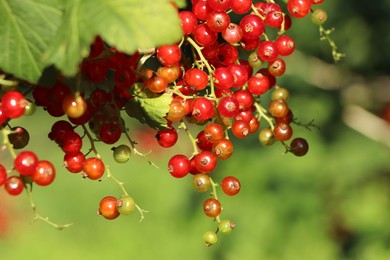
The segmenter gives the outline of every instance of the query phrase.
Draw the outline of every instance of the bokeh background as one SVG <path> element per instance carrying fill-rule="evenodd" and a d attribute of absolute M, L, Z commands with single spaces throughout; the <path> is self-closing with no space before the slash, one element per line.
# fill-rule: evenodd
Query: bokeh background
<path fill-rule="evenodd" d="M 215 229 L 215 223 L 203 215 L 202 202 L 209 195 L 193 192 L 190 177 L 174 180 L 165 169 L 169 156 L 178 153 L 190 153 L 189 144 L 183 135 L 179 145 L 172 149 L 164 150 L 158 147 L 153 138 L 154 133 L 139 126 L 132 119 L 126 118 L 131 134 L 141 143 L 138 149 L 145 152 L 152 150 L 151 158 L 162 169 L 155 169 L 142 158 L 135 156 L 126 164 L 120 166 L 114 162 L 108 147 L 97 146 L 115 176 L 124 181 L 128 190 L 142 208 L 150 211 L 139 225 L 139 214 L 120 217 L 112 222 L 95 215 L 100 199 L 106 195 L 121 196 L 120 189 L 110 180 L 94 182 L 66 172 L 62 165 L 63 154 L 57 146 L 46 137 L 55 118 L 50 118 L 40 109 L 32 118 L 24 118 L 14 122 L 27 128 L 31 136 L 31 142 L 27 148 L 35 150 L 40 158 L 49 160 L 56 164 L 58 175 L 56 181 L 48 187 L 35 187 L 33 192 L 39 213 L 58 223 L 75 223 L 69 228 L 59 231 L 42 222 L 31 223 L 33 216 L 26 194 L 11 198 L 0 188 L 0 259 L 74 259 L 210 259 L 319 260 L 390 260 L 390 69 L 389 65 L 390 55 L 390 1 L 328 1 L 321 6 L 330 12 L 326 28 L 336 27 L 335 31 L 331 36 L 347 57 L 337 64 L 333 64 L 328 43 L 319 40 L 318 27 L 312 24 L 309 17 L 295 21 L 290 33 L 296 41 L 298 49 L 293 57 L 287 59 L 287 74 L 279 81 L 280 85 L 289 89 L 291 93 L 289 103 L 299 121 L 308 122 L 313 119 L 320 128 L 309 130 L 294 125 L 294 137 L 304 136 L 310 144 L 310 152 L 301 159 L 290 154 L 283 155 L 284 149 L 279 143 L 271 147 L 262 147 L 255 134 L 244 140 L 234 140 L 235 152 L 232 158 L 219 164 L 212 177 L 219 182 L 226 175 L 233 175 L 241 179 L 242 191 L 236 197 L 219 196 L 224 207 L 223 216 L 232 220 L 238 225 L 230 235 L 222 236 L 217 244 L 209 248 L 203 246 L 202 235 L 206 230 Z M 3 152 L 1 161 L 10 160 Z"/>

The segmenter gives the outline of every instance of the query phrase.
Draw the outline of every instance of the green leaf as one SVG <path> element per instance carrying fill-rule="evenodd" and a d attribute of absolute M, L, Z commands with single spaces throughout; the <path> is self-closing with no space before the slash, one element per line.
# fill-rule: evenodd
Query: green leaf
<path fill-rule="evenodd" d="M 67 76 L 73 76 L 77 70 L 78 63 L 87 55 L 86 51 L 95 36 L 100 35 L 109 45 L 113 46 L 119 50 L 130 54 L 139 49 L 149 49 L 160 45 L 173 43 L 180 40 L 182 33 L 179 19 L 177 14 L 171 3 L 167 0 L 70 0 L 66 10 L 64 22 L 61 27 L 47 55 L 47 60 L 48 64 L 53 63 Z"/>
<path fill-rule="evenodd" d="M 118 0 L 114 1 L 110 0 L 82 0 L 82 13 L 89 28 L 96 34 L 101 35 L 103 39 L 113 46 L 120 50 L 128 53 L 132 53 L 138 49 L 147 49 L 155 47 L 159 45 L 172 43 L 180 40 L 182 35 L 179 18 L 171 3 L 167 0 Z"/>
<path fill-rule="evenodd" d="M 62 71 L 63 75 L 71 76 L 76 74 L 78 70 L 78 65 L 89 53 L 89 47 L 93 40 L 94 36 L 88 28 L 87 29 L 81 20 L 82 16 L 82 13 L 80 13 L 81 3 L 82 0 L 68 0 L 65 10 L 63 21 L 58 31 L 56 36 L 52 42 L 44 57 L 45 61 L 48 65 L 53 64 Z"/>
<path fill-rule="evenodd" d="M 178 8 L 185 8 L 186 6 L 186 0 L 174 0 L 174 1 Z"/>
<path fill-rule="evenodd" d="M 61 0 L 0 0 L 0 68 L 6 72 L 14 74 L 14 76 L 36 83 L 41 75 L 45 67 L 42 56 L 56 32 L 61 21 L 62 11 L 63 4 Z"/>
<path fill-rule="evenodd" d="M 168 128 L 167 121 L 165 117 L 169 110 L 169 106 L 172 100 L 172 93 L 165 93 L 161 95 L 157 95 L 146 90 L 141 90 L 141 85 L 135 85 L 132 90 L 133 90 L 132 96 L 134 96 L 126 105 L 126 111 L 128 115 L 137 119 L 142 123 L 147 123 L 151 127 L 155 129 L 164 129 Z"/>

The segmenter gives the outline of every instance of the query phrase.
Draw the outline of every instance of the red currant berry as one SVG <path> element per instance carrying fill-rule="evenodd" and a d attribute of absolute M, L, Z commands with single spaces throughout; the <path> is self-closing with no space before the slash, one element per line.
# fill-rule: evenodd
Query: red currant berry
<path fill-rule="evenodd" d="M 212 102 L 208 99 L 204 97 L 199 97 L 195 99 L 192 104 L 192 115 L 195 119 L 200 120 L 206 120 L 210 119 L 213 115 L 214 111 L 214 106 Z"/>
<path fill-rule="evenodd" d="M 121 128 L 119 124 L 115 122 L 107 122 L 109 123 L 104 123 L 101 127 L 99 134 L 99 136 L 100 140 L 106 144 L 113 144 L 117 142 L 120 138 L 122 133 Z"/>
<path fill-rule="evenodd" d="M 73 131 L 68 131 L 64 136 L 63 140 L 60 145 L 61 148 L 63 152 L 70 154 L 74 154 L 79 152 L 81 150 L 82 146 L 82 139 L 79 134 Z"/>
<path fill-rule="evenodd" d="M 219 201 L 219 200 L 212 198 L 208 198 L 203 204 L 203 210 L 206 215 L 206 216 L 210 217 L 215 218 L 221 213 L 221 205 Z"/>
<path fill-rule="evenodd" d="M 196 89 L 197 90 L 202 90 L 206 88 L 208 83 L 208 76 L 206 72 L 197 68 L 192 68 L 188 70 L 187 70 L 184 75 L 184 82 L 188 85 Z"/>
<path fill-rule="evenodd" d="M 274 137 L 279 141 L 284 141 L 288 140 L 292 137 L 293 131 L 290 125 L 283 123 L 277 123 L 274 128 L 273 133 Z"/>
<path fill-rule="evenodd" d="M 271 41 L 265 40 L 260 43 L 257 50 L 257 54 L 260 59 L 264 61 L 269 62 L 274 61 L 278 56 L 278 51 L 275 43 Z"/>
<path fill-rule="evenodd" d="M 301 157 L 299 156 L 303 156 L 308 152 L 309 148 L 307 141 L 303 138 L 295 138 L 295 139 L 291 141 L 290 148 L 290 152 L 291 152 L 295 155 Z"/>
<path fill-rule="evenodd" d="M 201 0 L 194 4 L 193 3 L 192 11 L 198 20 L 202 21 L 206 21 L 208 14 L 211 10 L 209 9 L 212 9 L 208 6 L 207 1 L 208 0 Z"/>
<path fill-rule="evenodd" d="M 249 92 L 253 94 L 254 95 L 261 95 L 265 93 L 270 87 L 270 83 L 268 77 L 264 75 L 261 73 L 256 73 L 254 76 L 250 77 L 247 83 Z"/>
<path fill-rule="evenodd" d="M 239 104 L 239 108 L 242 110 L 245 110 L 251 108 L 254 102 L 254 98 L 250 91 L 248 90 L 238 90 L 234 92 L 233 96 L 235 97 Z"/>
<path fill-rule="evenodd" d="M 230 8 L 231 4 L 231 0 L 208 0 L 207 2 L 211 9 L 215 10 L 213 11 L 224 12 Z"/>
<path fill-rule="evenodd" d="M 165 78 L 158 75 L 157 75 L 150 78 L 145 82 L 145 86 L 151 91 L 155 93 L 160 93 L 164 91 L 168 86 L 168 82 Z"/>
<path fill-rule="evenodd" d="M 25 147 L 29 142 L 30 137 L 28 132 L 25 128 L 18 126 L 19 127 L 14 127 L 10 129 L 13 131 L 13 132 L 8 135 L 9 142 L 11 143 L 14 149 L 21 149 Z"/>
<path fill-rule="evenodd" d="M 219 124 L 215 123 L 211 123 L 207 125 L 204 130 L 204 134 L 207 141 L 211 143 L 215 143 L 222 139 L 224 136 L 224 131 L 223 127 Z"/>
<path fill-rule="evenodd" d="M 236 47 L 230 44 L 221 44 L 220 46 L 219 44 L 218 55 L 218 60 L 222 65 L 227 66 L 234 64 L 238 59 L 239 55 L 238 51 Z M 230 84 L 232 85 L 234 82 L 234 77 L 233 80 Z"/>
<path fill-rule="evenodd" d="M 58 143 L 62 143 L 67 132 L 73 132 L 73 128 L 71 124 L 67 121 L 63 120 L 61 120 L 54 123 L 51 128 L 51 132 L 49 133 L 49 137 L 52 141 L 53 140 Z"/>
<path fill-rule="evenodd" d="M 213 74 L 213 75 L 215 87 L 224 90 L 226 90 L 231 88 L 234 82 L 234 78 L 232 73 L 230 72 L 228 68 L 224 67 L 220 67 L 216 69 L 215 70 Z"/>
<path fill-rule="evenodd" d="M 30 151 L 21 151 L 16 157 L 14 161 L 14 167 L 21 175 L 25 176 L 32 175 L 35 171 L 35 169 L 38 164 L 38 158 L 34 152 Z"/>
<path fill-rule="evenodd" d="M 173 177 L 178 178 L 182 178 L 186 176 L 189 173 L 190 169 L 190 160 L 185 155 L 180 154 L 172 156 L 168 163 L 168 170 Z"/>
<path fill-rule="evenodd" d="M 310 11 L 311 7 L 311 0 L 289 0 L 287 4 L 287 8 L 289 12 L 293 17 L 298 18 L 302 18 L 306 16 Z"/>
<path fill-rule="evenodd" d="M 184 35 L 190 35 L 194 30 L 198 23 L 196 16 L 192 12 L 188 11 L 182 11 L 178 13 L 181 21 L 181 25 Z"/>
<path fill-rule="evenodd" d="M 69 172 L 74 173 L 78 173 L 82 171 L 83 169 L 83 165 L 86 159 L 83 153 L 79 151 L 80 152 L 78 152 L 74 154 L 65 154 L 64 159 L 64 165 Z"/>
<path fill-rule="evenodd" d="M 250 128 L 249 123 L 243 120 L 235 120 L 232 126 L 232 132 L 234 135 L 235 136 L 239 138 L 244 138 L 249 135 L 250 131 Z"/>
<path fill-rule="evenodd" d="M 232 11 L 238 14 L 244 14 L 248 12 L 251 8 L 252 2 L 251 0 L 231 0 L 231 7 Z"/>
<path fill-rule="evenodd" d="M 5 168 L 1 163 L 0 166 L 0 186 L 4 185 L 5 181 L 6 183 L 7 177 L 7 172 Z"/>
<path fill-rule="evenodd" d="M 178 45 L 174 44 L 172 45 L 165 45 L 158 48 L 157 47 L 156 55 L 161 64 L 165 66 L 171 66 L 176 64 L 180 62 L 181 56 L 181 51 Z"/>
<path fill-rule="evenodd" d="M 173 99 L 169 106 L 169 109 L 166 117 L 169 121 L 173 122 L 177 122 L 181 120 L 185 115 L 185 109 L 184 105 L 182 101 L 177 99 Z"/>
<path fill-rule="evenodd" d="M 230 96 L 226 96 L 221 98 L 218 104 L 218 111 L 220 114 L 221 115 L 225 117 L 234 117 L 239 111 L 239 104 L 235 97 Z"/>
<path fill-rule="evenodd" d="M 283 56 L 287 56 L 293 53 L 295 49 L 295 41 L 289 36 L 285 35 L 281 35 L 275 40 L 275 44 L 278 51 L 278 54 Z"/>
<path fill-rule="evenodd" d="M 53 164 L 46 160 L 43 160 L 39 161 L 36 167 L 35 172 L 31 175 L 32 181 L 41 186 L 46 186 L 50 184 L 54 181 L 56 175 L 56 171 L 54 166 L 53 165 Z"/>
<path fill-rule="evenodd" d="M 15 196 L 20 194 L 23 192 L 24 188 L 24 183 L 22 179 L 18 176 L 9 176 L 6 180 L 4 184 L 4 187 L 8 194 Z"/>
<path fill-rule="evenodd" d="M 26 105 L 28 102 L 25 98 L 23 94 L 17 91 L 12 90 L 7 92 L 1 97 L 1 102 L 3 110 L 6 114 L 8 118 L 16 118 L 20 117 L 25 113 L 25 109 Z"/>
<path fill-rule="evenodd" d="M 179 65 L 177 64 L 170 66 L 163 66 L 159 67 L 157 71 L 157 75 L 164 78 L 168 83 L 171 83 L 177 80 L 182 72 Z"/>
<path fill-rule="evenodd" d="M 271 75 L 275 77 L 277 77 L 281 76 L 285 73 L 286 69 L 286 64 L 284 60 L 280 58 L 278 58 L 268 64 L 268 70 Z"/>
<path fill-rule="evenodd" d="M 217 164 L 217 159 L 216 155 L 209 151 L 203 151 L 199 153 L 194 157 L 195 166 L 198 171 L 202 173 L 208 173 L 212 172 L 215 168 Z"/>
<path fill-rule="evenodd" d="M 167 148 L 171 147 L 177 142 L 178 138 L 178 134 L 176 130 L 173 127 L 169 129 L 158 130 L 157 134 L 155 136 L 159 145 L 165 148 Z"/>
<path fill-rule="evenodd" d="M 232 44 L 239 43 L 242 38 L 242 30 L 240 26 L 234 23 L 230 23 L 221 33 L 224 40 L 229 43 Z"/>
<path fill-rule="evenodd" d="M 103 216 L 105 219 L 112 220 L 118 217 L 120 214 L 117 207 L 117 199 L 114 197 L 110 196 L 106 196 L 100 201 L 99 206 L 98 214 Z"/>
<path fill-rule="evenodd" d="M 72 118 L 76 118 L 80 117 L 86 112 L 87 108 L 87 104 L 85 100 L 82 96 L 70 94 L 66 96 L 63 100 L 62 104 L 62 108 L 64 112 L 68 117 Z"/>
<path fill-rule="evenodd" d="M 199 149 L 203 151 L 211 151 L 212 149 L 213 143 L 209 142 L 204 131 L 200 131 L 197 136 L 196 143 Z"/>
<path fill-rule="evenodd" d="M 239 193 L 240 189 L 241 189 L 241 185 L 239 181 L 236 177 L 230 176 L 228 176 L 224 178 L 221 183 L 221 187 L 224 193 L 229 196 L 233 196 Z"/>
<path fill-rule="evenodd" d="M 86 159 L 84 163 L 83 164 L 83 171 L 84 175 L 83 176 L 87 177 L 92 180 L 96 180 L 101 178 L 103 175 L 105 170 L 105 166 L 102 160 L 96 157 L 91 157 L 87 159 Z"/>
<path fill-rule="evenodd" d="M 244 86 L 248 79 L 248 71 L 244 65 L 234 64 L 232 64 L 228 66 L 228 68 L 230 72 L 233 76 L 234 81 L 233 79 L 232 87 L 236 88 Z"/>
<path fill-rule="evenodd" d="M 212 31 L 206 24 L 199 24 L 201 25 L 197 25 L 193 33 L 195 41 L 201 46 L 205 47 L 213 45 L 217 40 L 218 35 L 217 33 Z"/>
<path fill-rule="evenodd" d="M 219 159 L 224 160 L 229 158 L 232 156 L 234 149 L 233 150 L 233 145 L 229 139 L 224 138 L 213 144 L 212 151 L 217 157 Z"/>
<path fill-rule="evenodd" d="M 282 99 L 275 99 L 277 100 L 272 100 L 269 106 L 269 112 L 270 112 L 272 116 L 281 118 L 286 116 L 288 114 L 289 108 L 287 103 Z"/>
<path fill-rule="evenodd" d="M 241 20 L 239 24 L 242 30 L 242 34 L 244 38 L 249 39 L 256 39 L 260 37 L 263 34 L 264 30 L 264 25 L 263 21 L 259 16 L 251 14 L 244 16 Z"/>
<path fill-rule="evenodd" d="M 230 16 L 225 12 L 216 12 L 214 11 L 209 13 L 206 22 L 207 26 L 209 27 L 211 31 L 217 32 L 221 32 L 227 28 L 230 23 Z"/>

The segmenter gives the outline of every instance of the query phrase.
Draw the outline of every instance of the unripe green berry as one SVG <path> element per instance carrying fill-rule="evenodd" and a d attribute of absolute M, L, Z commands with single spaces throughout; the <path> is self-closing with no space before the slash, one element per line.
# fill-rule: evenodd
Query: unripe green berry
<path fill-rule="evenodd" d="M 199 173 L 195 175 L 194 175 L 192 180 L 192 184 L 195 190 L 199 192 L 205 192 L 209 190 L 211 186 L 211 183 L 210 178 L 207 174 Z"/>
<path fill-rule="evenodd" d="M 120 213 L 120 214 L 127 215 L 131 213 L 135 210 L 136 206 L 136 204 L 133 198 L 126 195 L 123 195 L 121 199 L 117 200 L 117 208 Z"/>
<path fill-rule="evenodd" d="M 235 226 L 235 224 L 231 221 L 227 219 L 223 219 L 225 220 L 221 220 L 221 222 L 220 222 L 218 227 L 219 231 L 220 232 L 224 234 L 230 234 L 233 229 Z"/>
<path fill-rule="evenodd" d="M 289 97 L 289 91 L 287 89 L 276 86 L 274 91 L 273 91 L 271 96 L 271 100 L 283 99 L 286 102 Z"/>
<path fill-rule="evenodd" d="M 25 109 L 26 109 L 24 115 L 29 116 L 33 115 L 35 113 L 36 109 L 36 104 L 33 102 L 29 100 L 28 101 L 26 104 Z"/>
<path fill-rule="evenodd" d="M 313 23 L 317 25 L 321 25 L 325 23 L 327 19 L 327 13 L 324 9 L 320 8 L 319 8 L 315 10 L 314 10 L 312 14 L 311 15 L 311 19 Z"/>
<path fill-rule="evenodd" d="M 218 237 L 216 233 L 216 232 L 211 231 L 207 231 L 203 234 L 203 238 L 205 242 L 205 245 L 208 247 L 216 243 L 217 243 L 218 239 Z"/>
<path fill-rule="evenodd" d="M 115 161 L 119 163 L 124 163 L 128 161 L 131 155 L 131 148 L 126 145 L 120 145 L 120 146 L 112 148 L 113 152 L 113 156 Z"/>
<path fill-rule="evenodd" d="M 259 58 L 256 51 L 254 52 L 253 52 L 249 55 L 248 60 L 249 63 L 251 67 L 255 68 L 259 68 L 262 67 L 264 62 Z"/>
<path fill-rule="evenodd" d="M 261 130 L 258 137 L 261 143 L 266 146 L 270 146 L 273 145 L 276 139 L 274 137 L 273 132 L 270 128 L 266 128 L 266 129 Z"/>

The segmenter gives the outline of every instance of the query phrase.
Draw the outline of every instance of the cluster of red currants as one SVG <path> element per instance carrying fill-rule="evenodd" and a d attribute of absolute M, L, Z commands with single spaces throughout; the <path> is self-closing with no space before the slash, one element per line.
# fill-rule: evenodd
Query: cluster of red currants
<path fill-rule="evenodd" d="M 16 155 L 15 149 L 21 149 L 25 147 L 29 140 L 29 135 L 26 129 L 22 127 L 14 127 L 4 132 L 3 138 L 8 139 L 4 143 L 12 148 L 13 163 L 13 167 L 9 167 L 1 162 L 0 165 L 0 186 L 4 186 L 6 191 L 11 195 L 19 195 L 24 189 L 27 183 L 28 184 L 34 183 L 41 186 L 46 186 L 50 184 L 54 181 L 56 174 L 56 170 L 52 163 L 46 160 L 39 160 L 36 154 L 32 151 L 22 151 Z M 24 115 L 33 114 L 34 106 L 20 91 L 12 90 L 4 93 L 1 98 L 0 109 L 0 125 L 3 125 L 11 119 L 19 118 Z"/>
<path fill-rule="evenodd" d="M 176 154 L 168 161 L 168 171 L 174 178 L 183 178 L 191 173 L 193 188 L 199 192 L 210 192 L 211 196 L 204 201 L 203 208 L 205 215 L 216 220 L 218 224 L 216 231 L 208 231 L 203 235 L 207 247 L 218 242 L 217 232 L 230 233 L 235 224 L 228 219 L 221 219 L 222 206 L 217 194 L 217 188 L 229 196 L 237 195 L 241 188 L 240 180 L 233 176 L 226 176 L 218 183 L 214 182 L 211 175 L 218 163 L 231 157 L 234 151 L 231 136 L 240 139 L 259 132 L 259 141 L 268 146 L 279 140 L 288 152 L 300 157 L 308 152 L 308 144 L 304 138 L 294 138 L 288 146 L 285 142 L 293 137 L 292 124 L 294 120 L 292 111 L 288 105 L 289 91 L 276 84 L 278 77 L 283 76 L 287 68 L 283 57 L 293 54 L 295 47 L 294 39 L 284 33 L 292 26 L 292 17 L 301 18 L 309 15 L 312 5 L 320 4 L 325 0 L 288 0 L 285 12 L 282 6 L 272 1 L 256 2 L 249 0 L 191 0 L 190 10 L 178 10 L 184 36 L 179 43 L 161 46 L 147 52 L 139 51 L 129 56 L 108 45 L 98 36 L 92 44 L 90 54 L 81 64 L 79 78 L 69 79 L 58 76 L 53 87 L 31 86 L 32 96 L 36 105 L 42 107 L 53 117 L 67 116 L 68 120 L 60 119 L 52 125 L 49 138 L 58 144 L 64 155 L 64 166 L 70 173 L 81 173 L 82 177 L 97 180 L 101 179 L 105 172 L 119 185 L 124 195 L 119 199 L 113 196 L 106 196 L 100 201 L 98 213 L 107 219 L 115 219 L 121 214 L 129 214 L 137 208 L 143 218 L 143 211 L 128 194 L 119 180 L 112 176 L 94 145 L 98 141 L 110 145 L 117 143 L 124 134 L 130 143 L 112 147 L 114 158 L 119 163 L 128 162 L 131 152 L 144 156 L 135 149 L 136 144 L 128 135 L 122 111 L 144 123 L 155 120 L 159 123 L 154 125 L 158 144 L 166 148 L 174 146 L 178 140 L 178 130 L 184 130 L 194 147 L 192 155 Z M 54 180 L 55 170 L 51 162 L 39 160 L 33 152 L 25 151 L 15 155 L 14 168 L 20 175 L 7 177 L 7 170 L 0 164 L 0 185 L 5 184 L 8 193 L 15 195 L 21 192 L 26 183 L 34 182 L 39 185 L 48 185 Z M 20 92 L 12 90 L 2 95 L 0 107 L 0 125 L 4 125 L 8 120 L 25 115 L 32 105 Z M 16 140 L 28 140 L 27 131 L 19 127 L 10 129 L 9 140 L 17 150 Z M 165 103 L 157 103 L 162 96 L 167 96 L 169 100 L 162 116 L 155 107 Z M 259 99 L 271 89 L 271 101 L 268 107 L 263 107 Z M 147 98 L 148 106 L 142 103 L 134 109 L 135 94 L 138 99 Z M 311 20 L 321 23 L 327 18 L 322 11 Z M 196 138 L 192 134 L 188 124 L 200 126 Z M 82 152 L 83 142 L 88 139 L 88 152 Z M 268 125 L 259 131 L 262 118 Z"/>
<path fill-rule="evenodd" d="M 157 48 L 156 55 L 160 65 L 156 73 L 149 72 L 144 84 L 152 93 L 174 93 L 166 118 L 171 128 L 159 130 L 156 137 L 161 147 L 172 147 L 178 140 L 177 129 L 184 129 L 194 144 L 194 150 L 191 156 L 176 154 L 168 161 L 168 170 L 173 177 L 182 178 L 191 173 L 194 189 L 202 193 L 211 190 L 211 198 L 206 199 L 203 205 L 205 216 L 215 218 L 219 224 L 216 232 L 208 231 L 204 236 L 206 245 L 214 244 L 217 239 L 217 232 L 230 232 L 234 225 L 230 220 L 220 220 L 221 204 L 217 197 L 216 190 L 219 186 L 226 195 L 235 195 L 241 190 L 240 182 L 236 177 L 228 176 L 218 184 L 211 179 L 210 174 L 216 167 L 218 161 L 230 158 L 233 153 L 233 145 L 229 137 L 230 133 L 237 138 L 244 138 L 259 131 L 261 118 L 267 120 L 268 126 L 260 131 L 259 140 L 265 145 L 270 145 L 277 141 L 282 142 L 287 151 L 299 156 L 305 155 L 309 149 L 305 138 L 295 138 L 289 146 L 284 143 L 293 137 L 292 125 L 293 115 L 287 103 L 289 93 L 286 89 L 276 85 L 277 78 L 286 72 L 286 64 L 282 57 L 292 54 L 295 49 L 295 41 L 289 36 L 284 34 L 292 25 L 291 17 L 302 18 L 309 14 L 312 4 L 318 4 L 324 1 L 296 0 L 288 0 L 287 7 L 288 13 L 284 12 L 279 4 L 272 1 L 254 3 L 250 0 L 194 0 L 192 4 L 192 10 L 179 11 L 184 37 L 179 44 L 168 45 Z M 184 122 L 205 126 L 194 139 Z M 260 100 L 261 96 L 273 88 L 269 108 L 261 107 Z M 182 56 L 187 49 L 191 51 L 193 59 L 188 66 Z M 269 35 L 274 35 L 278 35 L 272 40 Z M 237 21 L 230 20 L 239 17 Z M 174 122 L 180 122 L 175 127 Z"/>

